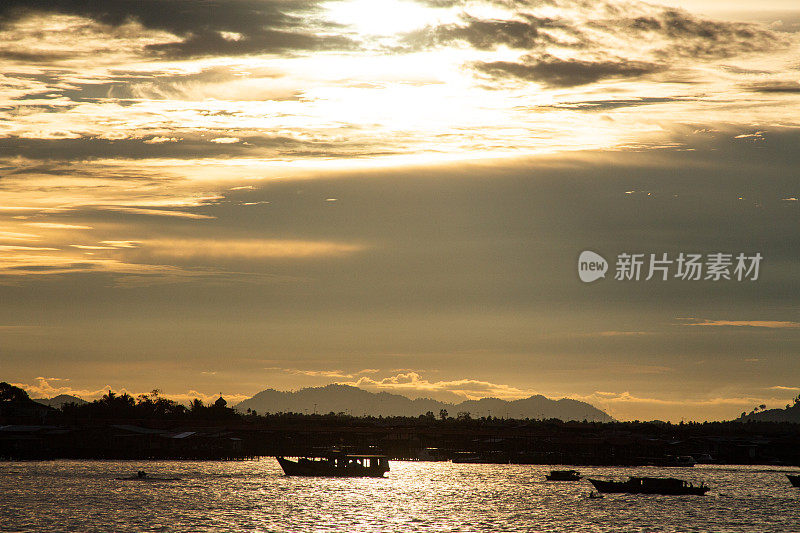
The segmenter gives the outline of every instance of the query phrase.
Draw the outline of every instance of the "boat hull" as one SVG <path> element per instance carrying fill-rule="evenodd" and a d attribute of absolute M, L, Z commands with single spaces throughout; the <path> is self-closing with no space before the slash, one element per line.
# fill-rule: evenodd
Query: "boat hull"
<path fill-rule="evenodd" d="M 579 481 L 583 478 L 577 470 L 553 470 L 545 477 L 549 481 Z"/>
<path fill-rule="evenodd" d="M 787 477 L 791 483 L 794 487 L 800 487 L 800 475 L 791 475 L 787 474 Z"/>
<path fill-rule="evenodd" d="M 711 489 L 703 485 L 699 486 L 695 486 L 684 483 L 660 483 L 656 481 L 646 482 L 642 482 L 634 479 L 624 482 L 606 481 L 600 480 L 588 479 L 600 493 L 606 493 L 653 494 L 662 495 L 703 495 Z"/>
<path fill-rule="evenodd" d="M 337 466 L 333 461 L 313 461 L 300 459 L 299 461 L 294 461 L 281 457 L 276 457 L 284 473 L 288 476 L 319 477 L 383 477 L 385 473 L 389 470 L 387 465 L 383 464 L 366 467 L 358 464 L 354 464 L 343 466 Z"/>
<path fill-rule="evenodd" d="M 149 477 L 151 476 L 143 477 L 134 476 L 132 477 L 116 477 L 115 480 L 128 481 L 156 482 L 173 481 L 177 481 L 182 478 L 176 477 L 167 478 L 165 477 Z"/>

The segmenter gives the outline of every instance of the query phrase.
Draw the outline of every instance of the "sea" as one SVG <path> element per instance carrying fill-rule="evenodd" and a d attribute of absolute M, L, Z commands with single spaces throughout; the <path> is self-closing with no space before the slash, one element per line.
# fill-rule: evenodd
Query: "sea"
<path fill-rule="evenodd" d="M 692 468 L 641 468 L 460 464 L 445 462 L 391 462 L 391 471 L 383 478 L 300 478 L 284 476 L 274 457 L 250 461 L 225 462 L 203 461 L 96 461 L 76 460 L 0 462 L 0 532 L 468 532 L 800 532 L 800 488 L 793 488 L 784 473 L 800 473 L 800 469 L 770 466 L 698 465 Z M 546 482 L 544 475 L 554 468 L 578 468 L 584 476 L 606 479 L 625 479 L 631 475 L 681 478 L 696 484 L 704 482 L 712 488 L 706 496 L 605 495 L 602 499 L 588 497 L 593 488 L 587 480 L 576 482 Z M 179 477 L 177 481 L 130 481 L 114 479 L 135 474 L 140 469 L 152 476 Z"/>

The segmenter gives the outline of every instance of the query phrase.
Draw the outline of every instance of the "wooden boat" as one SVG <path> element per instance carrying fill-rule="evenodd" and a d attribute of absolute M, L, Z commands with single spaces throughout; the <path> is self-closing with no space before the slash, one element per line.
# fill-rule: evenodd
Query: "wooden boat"
<path fill-rule="evenodd" d="M 153 476 L 149 475 L 143 471 L 140 471 L 135 475 L 127 477 L 116 477 L 115 480 L 145 481 L 176 481 L 182 479 L 178 477 L 165 477 Z"/>
<path fill-rule="evenodd" d="M 452 458 L 451 461 L 452 463 L 461 464 L 491 464 L 495 463 L 495 462 L 487 458 L 476 455 L 459 455 Z"/>
<path fill-rule="evenodd" d="M 390 470 L 387 457 L 382 455 L 365 455 L 347 454 L 340 452 L 332 452 L 322 457 L 301 457 L 294 461 L 281 457 L 276 457 L 285 474 L 291 476 L 353 477 L 381 477 Z"/>
<path fill-rule="evenodd" d="M 602 493 L 658 494 L 661 495 L 703 495 L 711 489 L 703 484 L 696 486 L 683 480 L 672 478 L 631 477 L 628 481 L 621 482 L 617 481 L 608 481 L 589 479 L 598 491 Z"/>
<path fill-rule="evenodd" d="M 667 456 L 662 459 L 653 463 L 657 466 L 678 467 L 692 467 L 696 465 L 696 460 L 691 456 Z"/>
<path fill-rule="evenodd" d="M 549 481 L 578 481 L 583 479 L 578 470 L 552 470 L 549 475 L 546 475 L 546 479 Z"/>
<path fill-rule="evenodd" d="M 800 487 L 800 475 L 791 475 L 787 474 L 787 477 L 791 483 L 794 487 Z"/>

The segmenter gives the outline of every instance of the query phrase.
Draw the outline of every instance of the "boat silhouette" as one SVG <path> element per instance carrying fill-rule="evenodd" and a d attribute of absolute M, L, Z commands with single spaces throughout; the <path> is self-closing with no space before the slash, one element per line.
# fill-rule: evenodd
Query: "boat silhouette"
<path fill-rule="evenodd" d="M 312 456 L 300 457 L 296 462 L 280 456 L 276 458 L 284 472 L 288 476 L 352 477 L 381 477 L 390 470 L 387 457 L 382 455 L 368 455 L 348 454 L 337 451 L 333 451 L 321 456 L 316 457 Z"/>
<path fill-rule="evenodd" d="M 599 492 L 604 493 L 656 494 L 661 495 L 703 495 L 711 489 L 704 484 L 696 486 L 686 481 L 674 478 L 631 477 L 626 481 L 609 481 L 590 479 L 589 480 Z"/>
<path fill-rule="evenodd" d="M 168 477 L 152 476 L 148 474 L 144 471 L 140 470 L 134 475 L 126 477 L 117 477 L 114 479 L 119 480 L 142 481 L 176 481 L 182 479 L 178 477 Z"/>
<path fill-rule="evenodd" d="M 553 470 L 545 477 L 549 481 L 579 481 L 582 477 L 578 470 Z"/>

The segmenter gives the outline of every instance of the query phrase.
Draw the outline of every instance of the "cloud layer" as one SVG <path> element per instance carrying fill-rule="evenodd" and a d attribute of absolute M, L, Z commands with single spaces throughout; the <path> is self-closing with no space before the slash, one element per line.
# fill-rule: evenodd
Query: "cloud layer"
<path fill-rule="evenodd" d="M 169 0 L 112 0 L 100 3 L 84 0 L 9 0 L 0 7 L 0 20 L 9 23 L 42 13 L 82 17 L 113 28 L 120 28 L 134 21 L 146 29 L 167 32 L 175 37 L 174 41 L 148 44 L 145 49 L 154 54 L 172 57 L 187 57 L 250 54 L 303 50 L 348 49 L 351 42 L 344 36 L 324 36 L 311 31 L 309 27 L 326 21 L 315 21 L 314 14 L 320 10 L 319 2 L 302 0 L 259 1 L 253 0 Z M 31 56 L 19 58 L 31 60 Z"/>
<path fill-rule="evenodd" d="M 340 383 L 374 391 L 383 391 L 416 397 L 448 398 L 457 397 L 470 400 L 491 397 L 503 399 L 518 399 L 527 397 L 536 393 L 529 390 L 524 390 L 506 385 L 471 379 L 463 379 L 440 381 L 433 382 L 422 378 L 417 372 L 406 372 L 379 379 L 364 376 L 354 381 Z"/>

